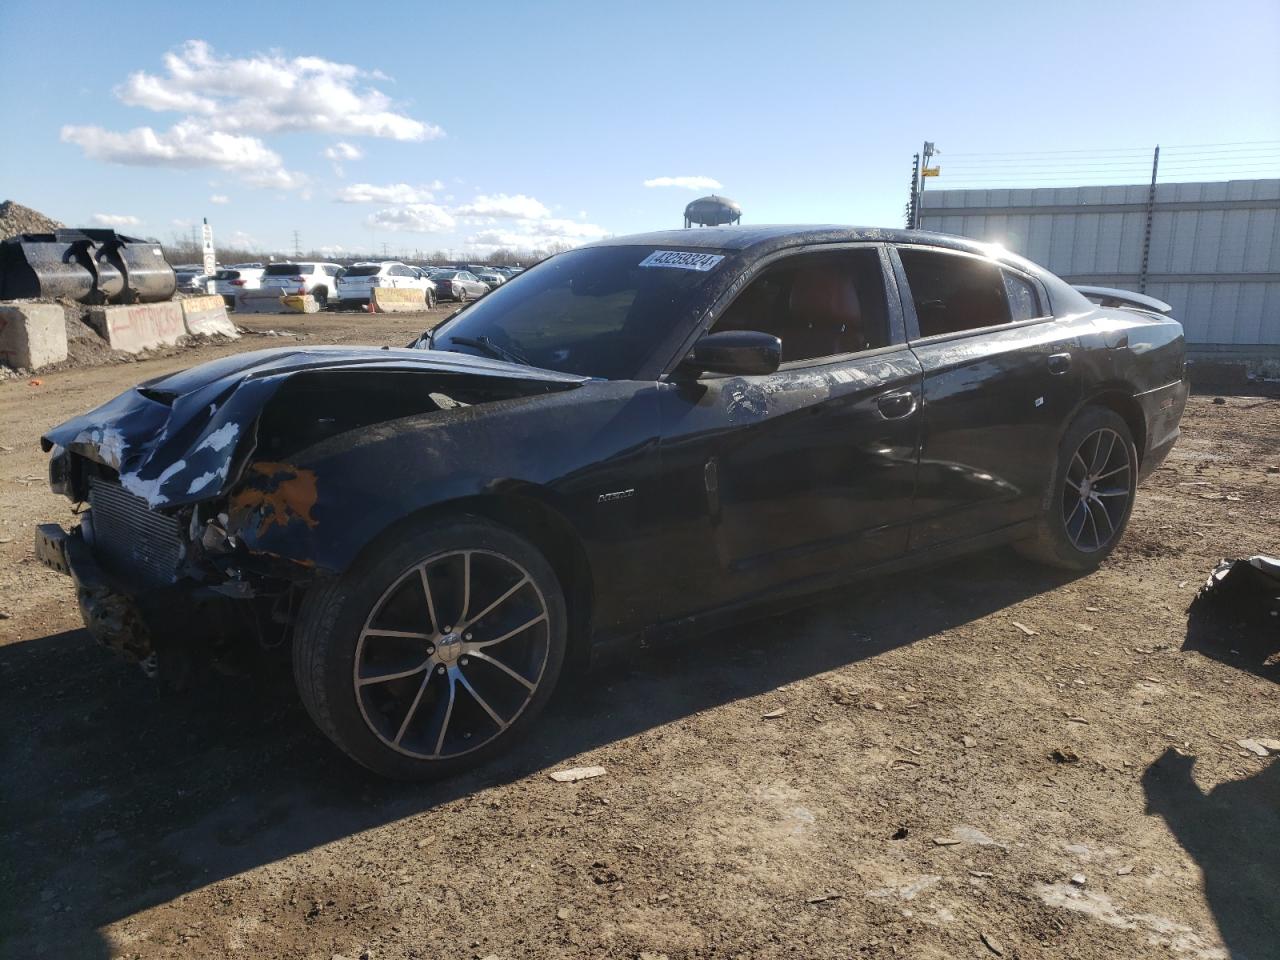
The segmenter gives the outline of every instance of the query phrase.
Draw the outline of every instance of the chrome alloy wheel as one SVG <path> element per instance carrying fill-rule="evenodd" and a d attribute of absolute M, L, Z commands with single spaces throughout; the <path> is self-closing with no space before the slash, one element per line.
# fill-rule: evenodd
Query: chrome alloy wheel
<path fill-rule="evenodd" d="M 485 549 L 441 553 L 407 570 L 383 594 L 364 623 L 355 652 L 353 683 L 361 714 L 372 733 L 394 750 L 416 758 L 438 760 L 462 755 L 482 747 L 505 732 L 532 700 L 548 661 L 550 630 L 547 602 L 528 571 L 509 557 Z"/>
<path fill-rule="evenodd" d="M 1101 428 L 1086 436 L 1073 455 L 1067 470 L 1062 496 L 1062 514 L 1067 534 L 1076 548 L 1082 552 L 1091 553 L 1100 550 L 1111 541 L 1123 522 L 1135 481 L 1129 443 L 1113 429 Z"/>

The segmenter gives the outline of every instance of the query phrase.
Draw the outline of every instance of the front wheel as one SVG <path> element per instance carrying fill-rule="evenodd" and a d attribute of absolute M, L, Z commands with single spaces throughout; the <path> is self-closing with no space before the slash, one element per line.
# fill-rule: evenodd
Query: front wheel
<path fill-rule="evenodd" d="M 1125 420 L 1111 409 L 1087 406 L 1071 424 L 1060 443 L 1055 471 L 1034 538 L 1018 545 L 1022 553 L 1050 565 L 1078 571 L 1092 570 L 1110 553 L 1120 539 L 1130 516 L 1136 493 L 1138 458 L 1132 434 Z"/>
<path fill-rule="evenodd" d="M 561 585 L 540 550 L 512 531 L 477 517 L 425 524 L 335 580 L 312 590 L 304 602 L 294 638 L 294 673 L 302 699 L 313 720 L 337 746 L 362 765 L 382 775 L 403 779 L 423 779 L 450 774 L 480 763 L 507 747 L 535 718 L 550 697 L 565 659 L 567 618 Z"/>

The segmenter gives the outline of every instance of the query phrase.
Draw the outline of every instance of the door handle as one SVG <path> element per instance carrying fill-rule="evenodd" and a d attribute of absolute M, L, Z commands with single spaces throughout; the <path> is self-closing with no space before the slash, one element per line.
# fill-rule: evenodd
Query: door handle
<path fill-rule="evenodd" d="M 905 418 L 915 412 L 917 405 L 915 394 L 909 391 L 884 394 L 877 398 L 877 406 L 882 416 L 889 420 Z"/>
<path fill-rule="evenodd" d="M 1071 354 L 1067 352 L 1049 355 L 1047 363 L 1050 374 L 1059 375 L 1067 373 L 1071 365 Z"/>

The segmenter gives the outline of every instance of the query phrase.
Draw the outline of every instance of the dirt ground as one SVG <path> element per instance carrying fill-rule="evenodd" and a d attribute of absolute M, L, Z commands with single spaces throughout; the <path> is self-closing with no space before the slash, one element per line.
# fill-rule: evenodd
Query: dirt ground
<path fill-rule="evenodd" d="M 217 679 L 188 694 L 168 695 L 91 642 L 80 626 L 70 582 L 33 562 L 31 525 L 70 519 L 67 502 L 47 492 L 38 433 L 146 378 L 236 350 L 282 345 L 279 337 L 258 336 L 149 360 L 46 374 L 42 386 L 0 382 L 0 779 L 0 956 L 13 957 L 684 958 L 1280 957 L 1280 765 L 1239 747 L 1239 738 L 1280 737 L 1280 631 L 1269 643 L 1226 624 L 1189 623 L 1185 607 L 1216 561 L 1280 548 L 1280 406 L 1278 399 L 1193 397 L 1179 447 L 1143 489 L 1123 544 L 1098 572 L 1077 578 L 1036 568 L 1003 551 L 852 587 L 806 610 L 672 647 L 639 649 L 572 683 L 517 752 L 475 773 L 429 787 L 382 783 L 349 764 L 309 724 L 287 676 Z M 430 321 L 420 316 L 258 317 L 253 328 L 297 331 L 309 342 L 403 343 Z M 573 785 L 549 781 L 549 770 L 598 763 L 607 775 Z"/>

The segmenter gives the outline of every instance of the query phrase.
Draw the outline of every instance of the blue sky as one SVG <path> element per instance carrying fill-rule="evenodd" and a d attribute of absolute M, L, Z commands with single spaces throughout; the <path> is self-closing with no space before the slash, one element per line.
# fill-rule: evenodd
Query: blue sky
<path fill-rule="evenodd" d="M 1104 3 L 557 3 L 434 5 L 414 3 L 121 3 L 107 11 L 101 3 L 4 1 L 0 8 L 0 56 L 7 90 L 0 107 L 7 148 L 0 152 L 0 193 L 73 225 L 118 217 L 121 230 L 167 239 L 207 215 L 217 236 L 287 250 L 297 229 L 303 248 L 484 251 L 500 243 L 532 245 L 679 226 L 682 208 L 712 180 L 744 207 L 744 222 L 834 222 L 899 226 L 913 154 L 926 137 L 940 147 L 938 187 L 1142 182 L 1149 177 L 1149 146 L 1162 143 L 1169 180 L 1280 175 L 1280 4 L 1275 1 Z M 696 178 L 691 186 L 644 186 L 662 178 Z"/>

